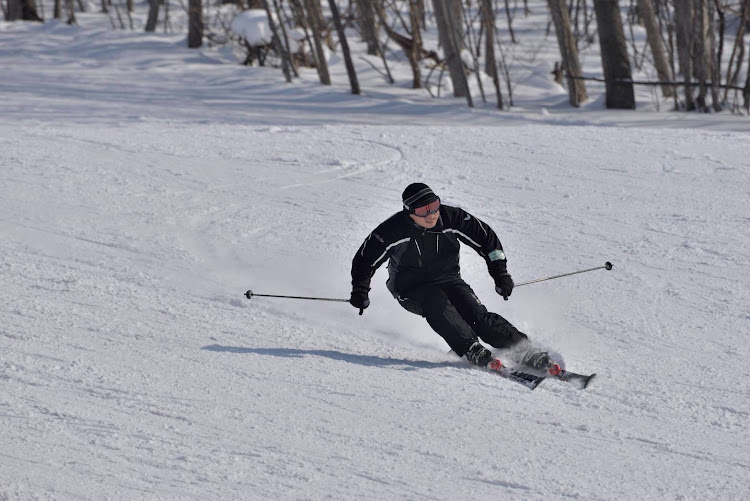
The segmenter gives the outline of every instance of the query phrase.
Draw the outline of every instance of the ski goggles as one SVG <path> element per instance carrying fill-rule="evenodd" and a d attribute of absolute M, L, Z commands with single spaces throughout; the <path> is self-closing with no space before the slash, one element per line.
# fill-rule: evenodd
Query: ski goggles
<path fill-rule="evenodd" d="M 441 203 L 439 197 L 438 199 L 424 206 L 416 207 L 412 209 L 411 213 L 419 217 L 425 217 L 431 214 L 437 213 L 439 211 Z"/>

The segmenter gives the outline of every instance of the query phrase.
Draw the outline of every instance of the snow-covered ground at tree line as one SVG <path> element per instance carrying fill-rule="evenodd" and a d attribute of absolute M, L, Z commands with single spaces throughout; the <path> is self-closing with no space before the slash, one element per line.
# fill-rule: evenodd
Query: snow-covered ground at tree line
<path fill-rule="evenodd" d="M 580 111 L 566 107 L 566 93 L 527 88 L 527 103 L 504 113 L 483 105 L 469 111 L 462 100 L 431 98 L 404 85 L 388 88 L 358 58 L 365 96 L 349 96 L 342 62 L 332 65 L 336 85 L 322 88 L 310 71 L 292 85 L 284 84 L 279 70 L 241 67 L 227 61 L 221 50 L 187 51 L 183 36 L 110 31 L 106 16 L 80 14 L 81 26 L 0 23 L 0 439 L 0 500 L 261 500 L 268 499 L 743 500 L 750 497 L 750 215 L 749 118 L 726 113 L 706 115 L 648 111 L 608 113 L 597 96 Z M 402 310 L 385 289 L 385 269 L 374 275 L 371 306 L 362 317 L 346 303 L 242 297 L 248 288 L 257 293 L 348 298 L 350 258 L 371 229 L 400 208 L 400 191 L 414 180 L 428 183 L 447 203 L 462 206 L 497 230 L 517 282 L 613 263 L 613 271 L 598 271 L 517 288 L 507 303 L 495 294 L 482 259 L 467 248 L 462 255 L 462 273 L 488 307 L 506 317 L 537 341 L 561 353 L 569 369 L 601 375 L 587 392 L 548 380 L 533 392 L 449 356 L 444 342 L 421 319 Z"/>

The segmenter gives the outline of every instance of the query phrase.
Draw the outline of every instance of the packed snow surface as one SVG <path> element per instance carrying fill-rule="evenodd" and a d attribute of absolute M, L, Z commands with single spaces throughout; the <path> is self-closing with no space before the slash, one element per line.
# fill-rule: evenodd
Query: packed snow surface
<path fill-rule="evenodd" d="M 278 70 L 240 67 L 223 60 L 219 50 L 187 51 L 183 36 L 110 31 L 92 15 L 79 17 L 83 25 L 0 23 L 0 60 L 8 64 L 0 84 L 0 361 L 0 499 L 121 500 L 411 499 L 415 500 L 714 499 L 744 500 L 750 498 L 750 227 L 747 117 L 650 112 L 608 113 L 598 108 L 570 110 L 559 92 L 558 104 L 525 111 L 467 110 L 459 99 L 431 99 L 406 88 L 369 87 L 364 96 L 348 96 L 341 62 L 332 66 L 340 84 L 324 89 L 308 71 L 296 84 L 285 85 Z M 570 370 L 599 373 L 596 384 L 586 392 L 549 380 L 533 392 L 454 358 L 422 319 L 401 309 L 385 289 L 385 268 L 374 275 L 371 307 L 361 316 L 348 303 L 243 297 L 246 293 L 348 298 L 350 259 L 371 229 L 400 208 L 402 189 L 413 181 L 427 182 L 447 203 L 461 206 L 493 227 L 504 244 L 512 276 L 519 282 L 614 263 L 613 268 L 517 288 L 507 303 L 496 294 L 482 259 L 468 248 L 462 255 L 462 273 L 488 308 L 502 314 L 540 344 L 561 354 Z"/>

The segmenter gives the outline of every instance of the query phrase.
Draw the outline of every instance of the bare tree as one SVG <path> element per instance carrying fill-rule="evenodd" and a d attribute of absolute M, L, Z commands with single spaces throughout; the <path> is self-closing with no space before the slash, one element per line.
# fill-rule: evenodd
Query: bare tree
<path fill-rule="evenodd" d="M 283 15 L 283 11 L 279 4 L 278 0 L 272 0 L 274 5 L 274 11 L 276 14 L 279 21 L 282 37 L 283 35 L 284 48 L 288 57 L 291 70 L 295 77 L 299 77 L 296 66 L 294 58 L 292 56 L 292 52 L 290 47 L 289 38 L 286 28 L 286 24 Z"/>
<path fill-rule="evenodd" d="M 73 1 L 74 0 L 65 0 L 65 4 L 68 12 L 68 18 L 66 22 L 69 25 L 76 25 L 77 21 L 75 15 L 75 7 Z"/>
<path fill-rule="evenodd" d="M 321 29 L 321 22 L 318 15 L 319 13 L 318 8 L 319 4 L 317 4 L 312 0 L 304 0 L 305 8 L 310 29 L 315 46 L 316 58 L 316 68 L 318 72 L 320 81 L 324 85 L 330 85 L 331 81 L 327 63 L 323 47 Z"/>
<path fill-rule="evenodd" d="M 687 110 L 691 110 L 695 109 L 695 100 L 693 94 L 692 83 L 693 67 L 692 63 L 693 43 L 693 35 L 692 31 L 693 21 L 693 0 L 674 0 L 676 28 L 676 39 L 679 67 L 680 72 L 685 83 L 685 105 Z"/>
<path fill-rule="evenodd" d="M 203 32 L 204 27 L 203 24 L 202 0 L 188 0 L 188 48 L 198 48 L 202 46 Z"/>
<path fill-rule="evenodd" d="M 711 88 L 712 104 L 714 111 L 722 111 L 722 104 L 720 99 L 721 59 L 721 54 L 723 50 L 723 44 L 719 43 L 717 48 L 717 43 L 715 29 L 716 24 L 715 19 L 717 10 L 713 0 L 705 0 L 707 4 L 707 25 L 705 34 L 706 46 L 706 56 L 709 73 L 712 83 Z"/>
<path fill-rule="evenodd" d="M 715 32 L 713 27 L 715 10 L 712 3 L 707 0 L 693 0 L 692 54 L 693 75 L 698 82 L 698 95 L 696 99 L 697 107 L 702 111 L 708 111 L 707 96 L 710 88 L 713 108 L 717 111 L 721 111 L 721 104 L 719 94 L 719 72 Z"/>
<path fill-rule="evenodd" d="M 358 95 L 360 94 L 360 90 L 358 81 L 351 56 L 349 47 L 339 13 L 335 0 L 329 0 L 329 4 L 335 27 L 337 31 L 349 78 L 352 91 L 352 94 Z"/>
<path fill-rule="evenodd" d="M 554 24 L 562 59 L 562 65 L 567 75 L 567 81 L 569 97 L 569 102 L 571 106 L 578 107 L 588 98 L 584 81 L 582 79 L 582 71 L 578 56 L 578 52 L 575 39 L 572 32 L 568 10 L 564 0 L 548 0 L 548 3 Z"/>
<path fill-rule="evenodd" d="M 696 101 L 698 108 L 702 111 L 708 111 L 706 97 L 708 94 L 708 81 L 710 70 L 708 66 L 707 47 L 708 14 L 707 9 L 706 0 L 693 0 L 694 15 L 692 29 L 693 27 L 693 49 L 692 53 L 693 75 L 696 79 L 698 83 L 698 94 Z"/>
<path fill-rule="evenodd" d="M 610 109 L 635 109 L 636 106 L 632 81 L 632 75 L 623 25 L 617 0 L 594 0 L 594 6 L 597 19 L 603 71 L 605 80 L 606 92 L 606 107 Z"/>
<path fill-rule="evenodd" d="M 275 51 L 279 56 L 281 60 L 283 73 L 288 84 L 292 81 L 290 69 L 291 65 L 291 61 L 289 55 L 282 45 L 273 13 L 272 12 L 269 4 L 269 0 L 266 0 L 262 3 L 266 12 L 267 18 L 272 35 L 272 45 Z"/>
<path fill-rule="evenodd" d="M 409 0 L 409 11 L 412 41 L 412 45 L 408 53 L 413 75 L 413 88 L 422 88 L 420 61 L 423 49 L 423 45 L 420 27 L 420 17 L 422 9 L 417 0 Z"/>
<path fill-rule="evenodd" d="M 43 19 L 38 15 L 35 0 L 8 0 L 7 4 L 6 17 L 6 21 L 15 21 L 19 20 L 28 21 L 36 21 L 43 22 Z"/>
<path fill-rule="evenodd" d="M 509 0 L 504 0 L 506 17 L 507 21 L 508 31 L 511 38 L 511 43 L 516 44 L 517 42 L 513 26 L 513 15 L 512 17 L 509 4 Z"/>
<path fill-rule="evenodd" d="M 742 66 L 744 58 L 744 38 L 746 27 L 750 19 L 747 18 L 750 13 L 750 0 L 743 0 L 739 17 L 740 21 L 731 55 L 728 63 L 727 70 L 726 81 L 727 85 L 737 85 L 740 70 Z M 727 100 L 729 89 L 726 89 L 723 98 L 724 102 Z M 735 56 L 736 58 L 736 66 L 735 63 Z"/>
<path fill-rule="evenodd" d="M 647 39 L 653 58 L 654 66 L 660 81 L 666 82 L 672 80 L 673 78 L 662 39 L 660 30 L 652 0 L 638 0 L 638 9 L 644 23 L 647 35 Z M 674 88 L 670 85 L 665 84 L 661 87 L 663 97 L 672 97 L 674 94 Z"/>
<path fill-rule="evenodd" d="M 367 53 L 371 55 L 378 55 L 380 50 L 378 39 L 378 23 L 375 14 L 376 11 L 373 3 L 378 0 L 356 0 L 358 12 L 358 21 L 362 37 L 367 45 Z"/>
<path fill-rule="evenodd" d="M 155 31 L 158 20 L 159 9 L 161 0 L 149 0 L 149 11 L 145 28 L 145 32 L 153 32 Z"/>
<path fill-rule="evenodd" d="M 398 44 L 403 50 L 407 56 L 412 69 L 413 81 L 412 88 L 422 88 L 422 84 L 420 62 L 423 55 L 423 49 L 418 14 L 419 14 L 418 5 L 415 1 L 409 0 L 409 26 L 399 13 L 397 15 L 402 27 L 407 33 L 407 35 L 403 35 L 390 26 L 386 18 L 386 12 L 380 9 L 377 13 L 380 24 L 386 32 L 389 38 Z"/>
<path fill-rule="evenodd" d="M 497 108 L 503 109 L 503 98 L 500 86 L 497 64 L 494 47 L 495 41 L 495 31 L 496 29 L 492 6 L 492 0 L 481 0 L 481 17 L 486 37 L 485 50 L 485 72 L 492 78 L 496 93 Z"/>
<path fill-rule="evenodd" d="M 460 0 L 433 0 L 433 3 L 440 41 L 448 68 L 452 83 L 455 97 L 466 97 L 469 107 L 473 107 L 461 53 L 463 37 L 457 34 L 457 26 L 462 26 L 460 14 L 455 15 L 455 5 L 458 4 L 460 13 Z"/>

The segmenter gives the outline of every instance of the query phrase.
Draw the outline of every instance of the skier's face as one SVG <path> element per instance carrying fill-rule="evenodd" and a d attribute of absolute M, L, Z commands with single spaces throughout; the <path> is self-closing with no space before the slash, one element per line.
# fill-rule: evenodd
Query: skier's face
<path fill-rule="evenodd" d="M 431 213 L 424 217 L 420 217 L 413 214 L 410 214 L 411 219 L 419 226 L 426 229 L 431 229 L 435 227 L 438 221 L 440 215 L 439 211 Z"/>

